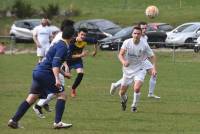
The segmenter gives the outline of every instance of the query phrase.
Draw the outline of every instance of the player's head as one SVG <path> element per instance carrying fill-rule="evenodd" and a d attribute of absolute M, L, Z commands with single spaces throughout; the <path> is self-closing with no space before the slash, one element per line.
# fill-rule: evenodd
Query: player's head
<path fill-rule="evenodd" d="M 134 43 L 137 44 L 139 43 L 141 35 L 142 35 L 142 29 L 139 27 L 137 26 L 133 28 L 132 36 L 133 38 Z"/>
<path fill-rule="evenodd" d="M 78 35 L 77 36 L 82 39 L 85 39 L 88 31 L 86 28 L 80 28 L 78 32 Z"/>
<path fill-rule="evenodd" d="M 70 27 L 69 25 L 68 27 L 64 27 L 62 35 L 62 38 L 68 40 L 72 39 L 73 35 L 74 37 L 75 31 L 73 26 Z"/>
<path fill-rule="evenodd" d="M 47 17 L 43 17 L 41 21 L 41 25 L 43 26 L 47 26 L 48 24 L 48 18 Z"/>
<path fill-rule="evenodd" d="M 144 36 L 146 33 L 147 27 L 147 23 L 142 21 L 138 23 L 138 28 L 139 26 L 142 30 L 142 35 Z"/>
<path fill-rule="evenodd" d="M 66 19 L 62 21 L 60 28 L 60 29 L 62 32 L 64 28 L 70 26 L 68 27 L 73 27 L 74 23 L 74 21 L 67 19 Z"/>

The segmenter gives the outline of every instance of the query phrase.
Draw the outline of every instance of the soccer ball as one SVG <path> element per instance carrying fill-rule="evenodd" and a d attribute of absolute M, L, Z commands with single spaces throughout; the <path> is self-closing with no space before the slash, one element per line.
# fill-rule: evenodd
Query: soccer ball
<path fill-rule="evenodd" d="M 149 18 L 152 19 L 156 17 L 157 15 L 158 17 L 159 12 L 158 8 L 156 6 L 152 5 L 150 6 L 148 6 L 145 11 L 145 15 Z"/>

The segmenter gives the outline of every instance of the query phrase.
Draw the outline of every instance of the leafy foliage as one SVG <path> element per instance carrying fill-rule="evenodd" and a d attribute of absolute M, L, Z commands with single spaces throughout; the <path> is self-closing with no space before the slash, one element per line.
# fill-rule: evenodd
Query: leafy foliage
<path fill-rule="evenodd" d="M 50 4 L 52 3 L 48 4 L 48 6 L 47 7 L 41 6 L 41 10 L 42 10 L 44 15 L 51 19 L 52 17 L 58 15 L 59 13 L 59 5 L 57 4 Z"/>
<path fill-rule="evenodd" d="M 12 11 L 11 9 L 12 14 L 16 15 L 18 18 L 23 18 L 32 16 L 34 13 L 34 9 L 33 9 L 31 4 L 27 3 L 22 0 L 16 0 L 14 3 L 13 7 L 12 5 Z"/>

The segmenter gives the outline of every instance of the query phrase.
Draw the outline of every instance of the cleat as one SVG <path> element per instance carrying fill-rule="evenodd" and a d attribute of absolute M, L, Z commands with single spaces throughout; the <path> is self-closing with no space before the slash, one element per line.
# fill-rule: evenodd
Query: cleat
<path fill-rule="evenodd" d="M 51 110 L 48 104 L 46 104 L 42 107 L 48 112 L 52 112 L 52 108 Z"/>
<path fill-rule="evenodd" d="M 160 99 L 160 97 L 153 94 L 148 94 L 148 97 L 151 98 Z"/>
<path fill-rule="evenodd" d="M 43 115 L 42 108 L 40 106 L 36 105 L 34 105 L 33 108 L 34 111 L 39 118 L 44 119 L 46 117 Z"/>
<path fill-rule="evenodd" d="M 76 90 L 74 89 L 72 89 L 71 92 L 71 97 L 73 98 L 77 96 L 76 94 Z"/>
<path fill-rule="evenodd" d="M 121 101 L 121 105 L 122 111 L 125 111 L 126 109 L 126 105 L 128 98 L 124 101 L 125 102 Z"/>
<path fill-rule="evenodd" d="M 115 83 L 112 83 L 110 89 L 110 95 L 114 95 L 115 92 L 117 88 L 114 84 Z"/>
<path fill-rule="evenodd" d="M 16 122 L 11 119 L 8 121 L 8 126 L 11 128 L 16 129 L 21 128 L 25 128 L 21 126 L 17 123 L 19 122 Z"/>
<path fill-rule="evenodd" d="M 137 107 L 131 107 L 131 112 L 137 112 Z"/>
<path fill-rule="evenodd" d="M 62 123 L 64 122 L 60 122 L 58 123 L 54 123 L 53 126 L 54 129 L 69 128 L 72 127 L 72 124 Z"/>

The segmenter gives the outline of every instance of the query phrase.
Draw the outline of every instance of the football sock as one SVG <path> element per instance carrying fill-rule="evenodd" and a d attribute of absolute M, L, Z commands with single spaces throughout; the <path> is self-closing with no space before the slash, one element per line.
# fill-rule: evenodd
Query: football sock
<path fill-rule="evenodd" d="M 132 107 L 137 107 L 137 105 L 139 101 L 141 93 L 140 92 L 138 93 L 134 92 L 133 97 L 133 102 L 131 106 Z"/>
<path fill-rule="evenodd" d="M 18 109 L 12 119 L 13 121 L 18 122 L 26 112 L 29 108 L 31 106 L 27 101 L 23 101 L 18 108 Z"/>
<path fill-rule="evenodd" d="M 124 95 L 120 95 L 120 98 L 122 102 L 125 102 L 127 99 L 127 95 L 125 93 Z"/>
<path fill-rule="evenodd" d="M 151 76 L 149 82 L 149 94 L 154 94 L 154 90 L 156 85 L 156 78 L 158 77 L 154 76 Z"/>
<path fill-rule="evenodd" d="M 43 106 L 46 104 L 47 104 L 54 98 L 54 94 L 52 92 L 50 95 L 49 93 L 46 99 L 40 99 L 37 104 L 37 105 L 42 107 Z"/>
<path fill-rule="evenodd" d="M 81 82 L 84 74 L 82 73 L 78 73 L 78 74 L 72 86 L 72 90 L 73 88 L 75 90 Z"/>
<path fill-rule="evenodd" d="M 119 80 L 115 83 L 114 84 L 115 87 L 119 88 L 121 85 L 122 79 Z"/>
<path fill-rule="evenodd" d="M 57 99 L 56 105 L 55 110 L 56 108 L 55 119 L 55 123 L 59 123 L 61 121 L 62 117 L 65 107 L 65 100 L 61 99 Z"/>

